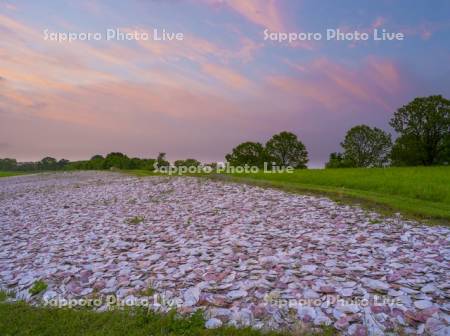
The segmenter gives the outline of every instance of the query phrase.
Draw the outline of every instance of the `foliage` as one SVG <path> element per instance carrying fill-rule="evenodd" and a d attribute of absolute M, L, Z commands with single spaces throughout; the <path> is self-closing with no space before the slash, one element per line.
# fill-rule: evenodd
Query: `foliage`
<path fill-rule="evenodd" d="M 87 310 L 65 309 L 45 307 L 35 307 L 22 303 L 0 303 L 0 335 L 60 335 L 73 336 L 77 335 L 96 336 L 106 335 L 110 336 L 121 335 L 135 336 L 148 335 L 161 336 L 165 335 L 202 336 L 263 336 L 261 335 L 272 336 L 290 335 L 286 332 L 268 331 L 265 332 L 248 328 L 223 327 L 216 329 L 207 329 L 203 326 L 205 322 L 201 309 L 190 316 L 181 316 L 174 311 L 167 313 L 160 313 L 140 308 L 98 312 Z M 328 328 L 323 330 L 328 335 L 336 334 L 334 330 Z M 307 332 L 301 335 L 314 335 Z"/>
<path fill-rule="evenodd" d="M 50 157 L 46 157 L 38 162 L 18 162 L 14 159 L 0 159 L 0 171 L 21 171 L 25 172 L 32 171 L 67 170 L 99 170 L 115 168 L 122 169 L 140 169 L 153 171 L 154 167 L 155 159 L 130 158 L 122 153 L 117 152 L 113 152 L 104 157 L 101 155 L 94 155 L 90 160 L 70 162 L 69 160 L 63 159 L 58 161 L 54 158 Z"/>
<path fill-rule="evenodd" d="M 40 293 L 44 291 L 48 288 L 48 286 L 43 280 L 39 280 L 35 282 L 34 282 L 33 286 L 29 289 L 29 293 L 32 295 L 35 295 Z"/>
<path fill-rule="evenodd" d="M 232 149 L 232 153 L 226 155 L 226 159 L 228 163 L 232 166 L 246 166 L 244 165 L 259 167 L 263 167 L 265 162 L 269 162 L 268 157 L 264 148 L 261 143 L 249 142 L 245 142 Z"/>
<path fill-rule="evenodd" d="M 0 172 L 0 178 L 3 177 L 7 177 L 19 175 L 23 174 L 22 172 L 12 171 L 13 172 L 9 171 L 8 172 L 0 171 Z"/>
<path fill-rule="evenodd" d="M 396 141 L 392 153 L 392 160 L 394 165 L 421 165 L 448 164 L 450 161 L 450 101 L 444 98 L 440 95 L 415 98 L 413 101 L 397 110 L 391 120 L 390 124 L 400 136 Z"/>
<path fill-rule="evenodd" d="M 138 296 L 145 296 L 149 297 L 154 295 L 156 292 L 156 291 L 152 286 L 148 286 L 147 288 L 138 292 Z"/>
<path fill-rule="evenodd" d="M 272 161 L 274 161 L 277 165 L 285 167 L 290 166 L 296 168 L 306 168 L 306 164 L 308 161 L 308 154 L 306 149 L 303 143 L 299 141 L 296 135 L 292 133 L 288 132 L 282 132 L 275 135 L 267 142 L 266 146 L 266 150 Z"/>
<path fill-rule="evenodd" d="M 134 217 L 127 219 L 126 222 L 127 224 L 136 225 L 141 223 L 146 219 L 142 216 L 134 216 Z"/>
<path fill-rule="evenodd" d="M 66 159 L 62 159 L 57 162 L 57 169 L 64 169 L 70 162 L 70 161 Z"/>
<path fill-rule="evenodd" d="M 113 152 L 108 154 L 105 158 L 103 166 L 106 169 L 116 168 L 119 169 L 128 169 L 130 166 L 130 159 L 125 154 L 118 152 Z"/>
<path fill-rule="evenodd" d="M 55 170 L 57 167 L 57 163 L 58 163 L 56 159 L 52 157 L 44 157 L 39 163 L 40 166 L 42 170 Z"/>
<path fill-rule="evenodd" d="M 352 167 L 382 167 L 387 165 L 392 145 L 391 136 L 382 130 L 376 127 L 372 128 L 366 125 L 359 125 L 350 129 L 347 133 L 344 140 L 341 145 L 344 150 L 342 156 L 344 163 Z"/>
<path fill-rule="evenodd" d="M 330 154 L 329 161 L 325 164 L 325 168 L 347 168 L 351 167 L 351 163 L 345 160 L 342 153 L 340 153 L 334 152 Z"/>
<path fill-rule="evenodd" d="M 0 170 L 3 171 L 11 171 L 16 170 L 17 165 L 17 161 L 15 159 L 7 158 L 3 158 L 5 159 L 0 159 Z"/>
<path fill-rule="evenodd" d="M 166 153 L 159 153 L 156 161 L 159 168 L 160 167 L 167 167 L 171 164 L 165 159 Z"/>
<path fill-rule="evenodd" d="M 217 169 L 218 165 L 218 163 L 216 162 L 210 162 L 212 163 L 208 163 L 203 166 L 208 167 L 209 167 L 213 169 L 213 170 Z"/>
<path fill-rule="evenodd" d="M 54 170 L 58 170 L 66 168 L 69 163 L 69 161 L 65 159 L 62 159 L 58 161 L 52 157 L 44 157 L 41 161 L 37 162 L 19 162 L 15 159 L 6 158 L 4 159 L 0 159 L 0 170 L 7 171 L 39 171 Z"/>
<path fill-rule="evenodd" d="M 232 150 L 232 153 L 226 155 L 227 162 L 232 166 L 243 166 L 247 165 L 262 168 L 266 162 L 269 166 L 274 162 L 276 165 L 285 167 L 290 166 L 296 168 L 306 168 L 306 164 L 308 161 L 308 154 L 304 145 L 300 142 L 295 134 L 288 132 L 282 132 L 275 135 L 267 142 L 265 148 L 261 143 L 248 141 L 240 144 Z"/>
<path fill-rule="evenodd" d="M 105 159 L 102 155 L 96 154 L 98 155 L 94 155 L 89 161 L 89 169 L 99 170 L 107 168 L 105 166 Z"/>
<path fill-rule="evenodd" d="M 174 163 L 175 166 L 178 167 L 197 167 L 201 165 L 201 164 L 198 160 L 190 158 L 189 158 L 185 160 L 176 160 Z"/>

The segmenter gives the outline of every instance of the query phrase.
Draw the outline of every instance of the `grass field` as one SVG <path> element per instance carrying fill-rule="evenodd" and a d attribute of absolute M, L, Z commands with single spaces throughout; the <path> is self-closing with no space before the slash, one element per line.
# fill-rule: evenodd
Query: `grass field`
<path fill-rule="evenodd" d="M 139 312 L 119 311 L 120 310 L 99 313 L 87 310 L 36 308 L 24 303 L 7 304 L 3 302 L 0 306 L 0 335 L 7 335 L 112 335 L 193 335 L 261 335 L 257 332 L 249 330 L 238 331 L 233 328 L 222 328 L 216 333 L 204 328 L 204 319 L 198 314 L 188 318 L 179 318 L 174 314 L 154 314 L 143 311 Z"/>
<path fill-rule="evenodd" d="M 13 303 L 2 302 L 6 297 L 5 293 L 0 293 L 0 335 L 32 336 L 36 335 L 95 336 L 105 335 L 110 336 L 120 335 L 135 336 L 150 335 L 155 336 L 159 335 L 188 336 L 210 336 L 214 335 L 231 336 L 273 336 L 336 335 L 335 329 L 328 327 L 321 328 L 320 333 L 300 332 L 261 332 L 255 329 L 245 328 L 239 329 L 232 327 L 223 327 L 211 330 L 204 327 L 205 322 L 200 312 L 188 317 L 182 318 L 173 311 L 165 314 L 149 312 L 143 309 L 139 310 L 117 310 L 102 312 L 97 312 L 90 310 L 79 310 L 64 308 L 57 308 L 33 307 L 23 302 Z"/>
<path fill-rule="evenodd" d="M 8 172 L 0 171 L 0 178 L 2 177 L 6 177 L 18 175 L 22 175 L 24 173 L 18 172 Z"/>
<path fill-rule="evenodd" d="M 296 170 L 293 174 L 283 173 L 265 173 L 231 174 L 230 180 L 280 188 L 289 191 L 325 194 L 333 198 L 344 201 L 356 201 L 368 206 L 372 205 L 380 210 L 389 212 L 398 211 L 407 215 L 424 219 L 429 219 L 448 224 L 450 220 L 450 167 L 407 167 L 401 168 L 347 169 L 318 169 Z"/>

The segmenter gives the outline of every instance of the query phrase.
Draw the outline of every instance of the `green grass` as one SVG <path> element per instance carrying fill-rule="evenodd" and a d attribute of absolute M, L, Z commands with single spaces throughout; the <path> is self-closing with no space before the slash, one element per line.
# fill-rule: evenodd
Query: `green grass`
<path fill-rule="evenodd" d="M 35 295 L 40 293 L 46 290 L 48 286 L 43 280 L 37 280 L 29 290 L 29 292 L 31 295 Z"/>
<path fill-rule="evenodd" d="M 10 335 L 25 336 L 37 335 L 94 336 L 106 335 L 111 336 L 120 335 L 135 336 L 150 335 L 154 336 L 161 335 L 208 336 L 216 335 L 231 336 L 253 336 L 312 335 L 308 333 L 269 332 L 265 333 L 249 328 L 237 329 L 233 327 L 222 327 L 218 329 L 210 330 L 204 328 L 204 322 L 201 311 L 189 317 L 181 317 L 173 311 L 165 314 L 153 313 L 142 309 L 106 311 L 101 313 L 90 310 L 79 310 L 64 308 L 57 308 L 33 307 L 23 302 L 11 303 L 0 302 L 0 335 L 6 336 Z M 322 333 L 315 335 L 334 335 L 335 331 L 331 328 L 324 328 Z"/>
<path fill-rule="evenodd" d="M 407 167 L 360 169 L 313 169 L 297 170 L 293 173 L 258 173 L 198 175 L 234 182 L 245 183 L 267 187 L 272 187 L 291 192 L 324 195 L 343 203 L 352 204 L 357 203 L 364 207 L 378 211 L 385 215 L 399 212 L 408 217 L 423 220 L 431 224 L 437 224 L 450 225 L 450 167 Z M 127 171 L 141 177 L 155 174 L 144 171 Z"/>
<path fill-rule="evenodd" d="M 141 223 L 146 219 L 142 216 L 133 216 L 135 217 L 129 218 L 125 222 L 132 225 L 136 225 Z"/>
<path fill-rule="evenodd" d="M 359 202 L 366 206 L 373 205 L 374 208 L 388 212 L 394 212 L 398 211 L 408 216 L 433 220 L 448 225 L 450 220 L 450 167 L 403 167 L 401 168 L 342 169 L 319 169 L 297 170 L 293 173 L 269 173 L 230 174 L 229 179 L 233 181 L 250 183 L 264 186 L 277 187 L 288 191 L 324 194 L 342 201 Z"/>
<path fill-rule="evenodd" d="M 135 169 L 137 170 L 120 170 L 120 172 L 133 175 L 138 177 L 155 176 L 167 176 L 166 174 L 160 173 L 155 172 L 147 170 L 139 170 Z"/>
<path fill-rule="evenodd" d="M 0 171 L 0 178 L 2 177 L 6 177 L 19 175 L 23 175 L 25 173 L 19 172 L 12 172 Z"/>

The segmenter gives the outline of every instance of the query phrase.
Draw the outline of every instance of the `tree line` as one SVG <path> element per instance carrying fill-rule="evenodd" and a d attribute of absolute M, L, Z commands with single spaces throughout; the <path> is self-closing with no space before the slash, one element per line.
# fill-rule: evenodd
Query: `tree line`
<path fill-rule="evenodd" d="M 419 97 L 398 109 L 391 118 L 389 124 L 399 135 L 393 144 L 391 135 L 376 127 L 372 128 L 366 125 L 359 125 L 352 128 L 348 131 L 341 145 L 343 153 L 331 153 L 326 167 L 330 168 L 347 167 L 381 167 L 389 165 L 394 166 L 411 166 L 448 165 L 450 161 L 450 101 L 439 95 L 425 97 Z"/>
<path fill-rule="evenodd" d="M 52 157 L 46 157 L 37 162 L 17 162 L 17 160 L 8 158 L 0 159 L 0 171 L 42 171 L 65 170 L 88 170 L 133 169 L 139 169 L 152 171 L 155 170 L 155 163 L 159 168 L 171 165 L 166 159 L 166 153 L 159 153 L 156 159 L 150 158 L 145 159 L 136 157 L 131 158 L 124 154 L 119 152 L 113 152 L 103 156 L 98 154 L 93 156 L 88 160 L 76 161 L 71 162 L 65 159 L 57 160 Z M 190 158 L 183 160 L 176 160 L 174 163 L 175 166 L 184 166 L 188 167 L 201 165 L 200 161 Z"/>
<path fill-rule="evenodd" d="M 43 158 L 41 161 L 35 162 L 18 162 L 14 159 L 0 159 L 0 170 L 9 171 L 37 171 L 60 170 L 101 170 L 114 168 L 121 169 L 144 169 L 153 170 L 153 166 L 156 161 L 155 159 L 130 158 L 125 154 L 117 152 L 112 152 L 105 156 L 99 155 L 94 155 L 90 160 L 76 161 L 70 162 L 69 160 L 63 159 L 58 161 L 54 158 L 50 157 Z M 164 160 L 164 152 L 162 156 L 158 159 L 168 162 Z"/>
<path fill-rule="evenodd" d="M 450 101 L 439 95 L 426 97 L 419 97 L 396 111 L 389 122 L 390 126 L 397 132 L 398 136 L 394 143 L 392 139 L 392 135 L 376 127 L 371 127 L 367 125 L 357 125 L 348 130 L 343 141 L 341 142 L 342 152 L 331 153 L 325 168 L 336 168 L 367 167 L 448 165 L 450 161 Z M 305 147 L 295 134 L 288 132 L 281 132 L 270 139 L 265 146 L 257 142 L 244 142 L 233 149 L 231 153 L 226 156 L 227 161 L 232 165 L 239 166 L 247 165 L 254 166 L 262 166 L 264 162 L 273 162 L 280 166 L 291 166 L 295 168 L 305 168 L 308 161 L 308 154 Z"/>
<path fill-rule="evenodd" d="M 392 135 L 376 127 L 371 127 L 367 125 L 357 125 L 348 130 L 341 144 L 342 152 L 331 153 L 325 168 L 371 167 L 431 165 L 448 165 L 450 161 L 450 101 L 439 95 L 435 95 L 427 97 L 419 97 L 398 109 L 392 117 L 389 123 L 399 136 L 392 142 Z M 305 146 L 296 135 L 290 132 L 282 132 L 275 135 L 264 144 L 249 141 L 239 144 L 225 158 L 230 166 L 254 166 L 262 168 L 266 164 L 282 167 L 307 168 L 308 154 Z M 51 157 L 46 157 L 37 162 L 18 162 L 11 158 L 0 159 L 0 170 L 5 171 L 85 170 L 122 169 L 135 169 L 154 170 L 156 163 L 158 167 L 169 166 L 165 153 L 160 153 L 156 159 L 130 158 L 121 152 L 112 152 L 105 156 L 95 155 L 89 160 L 71 162 L 65 159 L 57 160 Z M 173 165 L 189 167 L 202 165 L 199 161 L 192 158 L 175 161 Z M 214 163 L 209 165 L 214 167 Z"/>

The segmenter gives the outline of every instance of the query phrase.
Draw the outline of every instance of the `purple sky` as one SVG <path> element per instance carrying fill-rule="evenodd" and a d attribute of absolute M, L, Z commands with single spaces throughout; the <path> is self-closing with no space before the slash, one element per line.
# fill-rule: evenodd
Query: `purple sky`
<path fill-rule="evenodd" d="M 348 128 L 363 123 L 389 130 L 388 121 L 394 110 L 415 97 L 439 93 L 450 98 L 450 1 L 389 0 L 373 1 L 323 1 L 241 0 L 93 1 L 81 0 L 53 1 L 0 1 L 0 157 L 14 157 L 20 160 L 38 160 L 47 155 L 74 160 L 119 150 L 131 156 L 155 157 L 159 151 L 167 152 L 170 160 L 192 157 L 205 161 L 222 161 L 235 145 L 247 140 L 265 142 L 275 133 L 285 130 L 295 132 L 308 148 L 312 168 L 322 166 L 330 152 L 339 150 L 339 144 Z M 153 33 L 153 29 L 183 34 L 183 40 L 162 41 L 146 40 L 130 41 L 106 40 L 106 29 L 118 29 L 125 32 Z M 324 37 L 319 41 L 277 42 L 263 39 L 265 28 L 270 32 L 319 32 Z M 45 30 L 50 33 L 101 33 L 101 40 L 62 42 L 45 39 Z M 366 32 L 370 37 L 368 41 L 326 41 L 326 29 L 339 29 L 343 32 Z M 374 29 L 405 34 L 404 41 L 374 41 L 371 36 Z"/>

